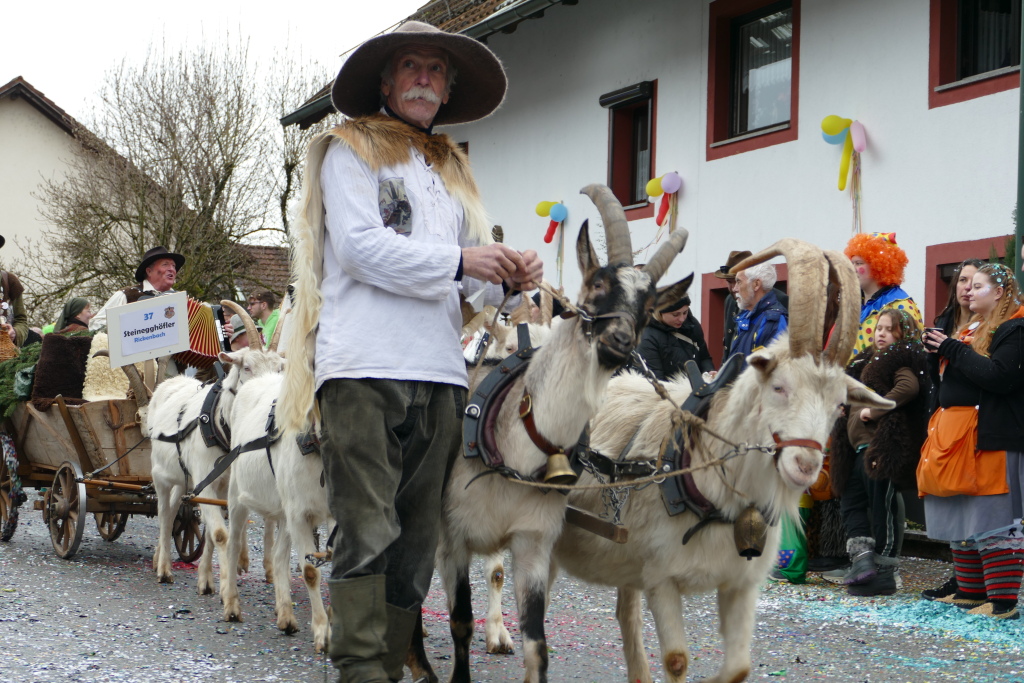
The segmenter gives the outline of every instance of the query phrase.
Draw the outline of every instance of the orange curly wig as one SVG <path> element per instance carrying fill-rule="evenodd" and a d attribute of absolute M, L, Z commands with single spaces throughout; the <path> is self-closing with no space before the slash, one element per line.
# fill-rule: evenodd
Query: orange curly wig
<path fill-rule="evenodd" d="M 873 278 L 881 287 L 903 284 L 904 276 L 904 269 L 908 262 L 908 258 L 903 250 L 895 244 L 894 234 L 890 233 L 893 237 L 892 241 L 885 238 L 867 233 L 859 233 L 849 240 L 844 252 L 848 258 L 861 257 L 869 267 Z"/>

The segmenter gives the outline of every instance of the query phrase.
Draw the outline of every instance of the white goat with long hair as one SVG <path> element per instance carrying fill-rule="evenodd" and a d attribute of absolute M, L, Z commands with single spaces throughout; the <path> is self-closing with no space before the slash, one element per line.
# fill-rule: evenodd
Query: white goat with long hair
<path fill-rule="evenodd" d="M 325 650 L 330 637 L 330 626 L 320 591 L 322 571 L 308 559 L 317 551 L 314 538 L 317 528 L 324 523 L 333 526 L 325 490 L 322 484 L 323 466 L 318 451 L 304 455 L 293 435 L 278 435 L 277 440 L 262 447 L 240 453 L 233 465 L 228 489 L 229 537 L 220 587 L 225 621 L 243 621 L 234 568 L 235 561 L 245 541 L 245 522 L 251 511 L 260 514 L 268 524 L 274 523 L 278 531 L 274 542 L 272 562 L 274 577 L 277 627 L 289 635 L 299 629 L 292 606 L 289 561 L 293 544 L 298 554 L 301 574 L 310 599 L 314 646 L 317 653 Z M 275 374 L 254 379 L 240 388 L 234 404 L 232 418 L 232 448 L 243 448 L 268 436 L 268 420 L 281 393 L 283 375 Z"/>
<path fill-rule="evenodd" d="M 548 464 L 548 455 L 528 433 L 520 403 L 529 404 L 536 433 L 556 447 L 571 448 L 602 403 L 606 386 L 613 373 L 627 362 L 658 302 L 675 301 L 685 293 L 693 276 L 659 292 L 654 287 L 685 243 L 686 231 L 676 231 L 642 270 L 633 266 L 628 226 L 621 206 L 605 186 L 591 185 L 583 190 L 596 204 L 605 224 L 609 265 L 602 267 L 592 246 L 585 222 L 577 241 L 577 255 L 584 282 L 576 305 L 586 314 L 569 320 L 555 320 L 547 343 L 536 352 L 525 372 L 512 383 L 495 421 L 494 439 L 507 467 L 527 478 L 539 477 Z M 513 575 L 523 638 L 527 682 L 546 682 L 548 659 L 543 622 L 546 605 L 547 571 L 551 549 L 563 526 L 566 496 L 510 483 L 500 476 L 480 476 L 491 471 L 478 459 L 457 458 L 444 498 L 442 530 L 438 553 L 440 573 L 448 596 L 451 632 L 456 645 L 452 681 L 469 681 L 469 646 L 474 628 L 468 571 L 472 553 L 491 554 L 509 547 L 514 567 Z"/>
<path fill-rule="evenodd" d="M 152 480 L 156 493 L 160 533 L 153 560 L 154 569 L 160 582 L 173 582 L 170 554 L 171 530 L 182 497 L 190 484 L 194 486 L 211 474 L 217 459 L 225 453 L 218 445 L 207 446 L 199 429 L 193 429 L 177 443 L 159 438 L 176 436 L 183 428 L 199 418 L 203 405 L 212 385 L 204 385 L 194 378 L 179 376 L 164 381 L 157 387 L 149 404 L 144 432 L 151 437 Z M 283 359 L 273 350 L 263 350 L 259 333 L 249 315 L 234 302 L 225 300 L 221 303 L 230 308 L 241 317 L 245 325 L 250 345 L 238 351 L 219 354 L 219 360 L 231 366 L 222 384 L 221 396 L 212 419 L 216 424 L 229 425 L 230 410 L 238 388 L 251 379 L 269 373 L 279 373 L 283 366 Z M 210 543 L 205 544 L 199 566 L 197 588 L 200 594 L 212 594 L 214 590 L 212 563 L 213 544 L 222 557 L 221 578 L 224 570 L 223 560 L 228 540 L 222 510 L 215 505 L 201 504 L 200 509 Z M 226 499 L 228 471 L 209 484 L 209 489 L 217 498 Z M 248 569 L 248 555 L 246 551 L 242 559 L 244 569 Z"/>
<path fill-rule="evenodd" d="M 791 325 L 789 334 L 746 358 L 748 365 L 731 386 L 714 395 L 706 421 L 708 431 L 697 428 L 680 439 L 691 452 L 693 466 L 692 483 L 722 516 L 694 532 L 684 545 L 682 538 L 698 524 L 698 516 L 688 510 L 670 517 L 659 485 L 632 491 L 620 514 L 629 531 L 628 541 L 621 545 L 567 525 L 553 552 L 557 566 L 588 582 L 617 587 L 618 609 L 629 683 L 650 683 L 651 677 L 642 640 L 641 593 L 645 594 L 656 625 L 667 682 L 684 682 L 690 658 L 681 610 L 681 595 L 717 590 L 724 660 L 717 674 L 705 682 L 735 683 L 749 676 L 751 642 L 759 590 L 776 560 L 782 514 L 795 519 L 799 497 L 816 479 L 823 461 L 821 449 L 845 403 L 880 408 L 894 405 L 843 373 L 859 325 L 858 285 L 850 262 L 840 254 L 787 239 L 735 266 L 735 271 L 783 254 L 789 260 Z M 591 448 L 607 457 L 658 463 L 665 439 L 673 434 L 673 406 L 658 396 L 644 377 L 628 373 L 611 381 L 606 402 L 592 423 Z M 757 509 L 769 525 L 760 556 L 748 560 L 738 554 L 732 522 Z M 581 490 L 570 492 L 569 503 L 599 514 L 604 508 L 600 490 Z M 833 283 L 832 297 L 838 297 L 839 312 L 829 345 L 823 349 L 828 281 Z M 709 467 L 734 448 L 709 432 L 743 444 L 776 444 L 771 453 L 751 450 Z M 681 379 L 665 384 L 674 401 L 679 404 L 691 394 L 689 383 Z M 585 473 L 579 484 L 593 484 L 596 478 Z"/>

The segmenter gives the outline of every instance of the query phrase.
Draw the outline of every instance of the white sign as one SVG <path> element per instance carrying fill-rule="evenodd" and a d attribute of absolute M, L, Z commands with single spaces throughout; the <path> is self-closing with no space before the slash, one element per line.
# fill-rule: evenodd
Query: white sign
<path fill-rule="evenodd" d="M 111 367 L 118 367 L 189 350 L 187 295 L 183 291 L 144 299 L 137 302 L 109 309 L 107 313 L 110 362 Z"/>

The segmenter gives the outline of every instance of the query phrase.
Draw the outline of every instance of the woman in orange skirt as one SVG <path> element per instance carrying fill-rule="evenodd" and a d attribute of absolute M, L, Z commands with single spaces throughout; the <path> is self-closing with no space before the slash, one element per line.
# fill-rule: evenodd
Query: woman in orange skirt
<path fill-rule="evenodd" d="M 1012 271 L 1000 264 L 986 264 L 973 277 L 970 297 L 973 316 L 954 339 L 933 328 L 926 332 L 926 348 L 940 355 L 939 408 L 931 419 L 918 470 L 918 490 L 924 498 L 928 537 L 951 542 L 957 582 L 956 591 L 939 599 L 975 613 L 1002 619 L 1018 619 L 1017 596 L 1021 585 L 1024 544 L 1020 525 L 1024 484 L 1024 311 Z"/>

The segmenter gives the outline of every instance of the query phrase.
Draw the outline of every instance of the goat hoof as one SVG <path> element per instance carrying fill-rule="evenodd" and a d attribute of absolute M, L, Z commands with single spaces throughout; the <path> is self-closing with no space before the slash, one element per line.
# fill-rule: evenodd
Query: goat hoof
<path fill-rule="evenodd" d="M 159 574 L 158 577 L 158 583 L 174 583 L 174 577 L 170 574 Z"/>
<path fill-rule="evenodd" d="M 198 586 L 198 593 L 201 595 L 210 595 L 215 592 L 213 586 L 209 584 L 205 584 L 207 585 L 202 585 Z"/>
<path fill-rule="evenodd" d="M 487 653 L 492 654 L 511 655 L 515 653 L 514 646 L 510 643 L 500 643 L 487 646 Z"/>
<path fill-rule="evenodd" d="M 300 630 L 295 620 L 290 620 L 282 624 L 278 624 L 278 628 L 282 631 L 287 635 L 292 635 Z"/>
<path fill-rule="evenodd" d="M 224 622 L 231 622 L 242 623 L 243 621 L 241 614 L 237 612 L 233 612 L 231 613 L 226 613 L 224 617 Z"/>

